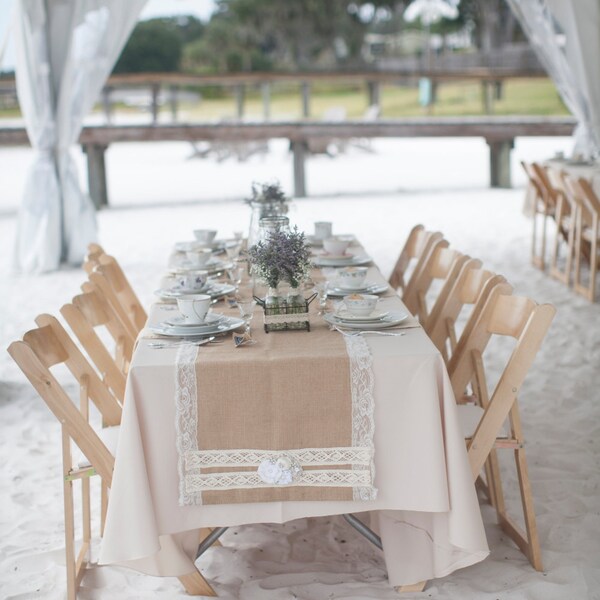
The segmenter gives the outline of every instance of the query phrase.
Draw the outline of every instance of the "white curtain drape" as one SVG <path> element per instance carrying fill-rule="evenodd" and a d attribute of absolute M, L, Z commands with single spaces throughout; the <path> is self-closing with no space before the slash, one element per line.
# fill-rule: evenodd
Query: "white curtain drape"
<path fill-rule="evenodd" d="M 545 68 L 555 84 L 563 100 L 578 122 L 575 138 L 575 152 L 588 157 L 598 157 L 600 153 L 600 0 L 507 0 Z"/>
<path fill-rule="evenodd" d="M 21 271 L 38 272 L 56 269 L 62 261 L 77 265 L 83 259 L 88 243 L 96 239 L 95 211 L 90 199 L 80 189 L 77 169 L 69 150 L 79 137 L 84 118 L 93 106 L 129 35 L 146 0 L 17 0 L 13 30 L 15 43 L 17 91 L 30 142 L 37 153 L 28 173 L 18 221 L 14 265 Z"/>

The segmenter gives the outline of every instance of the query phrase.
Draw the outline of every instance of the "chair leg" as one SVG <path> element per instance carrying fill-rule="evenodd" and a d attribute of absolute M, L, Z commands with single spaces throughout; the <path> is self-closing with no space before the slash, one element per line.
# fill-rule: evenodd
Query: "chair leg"
<path fill-rule="evenodd" d="M 515 449 L 514 453 L 520 487 L 528 544 L 528 557 L 533 567 L 539 571 L 543 570 L 536 520 L 530 483 L 524 448 Z"/>
<path fill-rule="evenodd" d="M 395 587 L 395 591 L 400 593 L 413 592 L 422 592 L 425 588 L 427 581 L 423 581 L 413 584 L 405 585 Z"/>
<path fill-rule="evenodd" d="M 189 595 L 216 597 L 217 595 L 213 589 L 196 568 L 195 570 L 188 574 L 181 576 L 178 578 Z"/>
<path fill-rule="evenodd" d="M 75 534 L 73 496 L 73 482 L 64 478 L 63 485 L 64 507 L 65 543 L 66 566 L 67 576 L 67 600 L 76 600 L 77 577 L 76 572 L 75 542 L 74 538 Z"/>
<path fill-rule="evenodd" d="M 89 477 L 82 479 L 82 535 L 84 544 L 91 542 L 91 517 L 90 494 L 90 481 Z"/>
<path fill-rule="evenodd" d="M 100 526 L 100 536 L 103 537 L 105 525 L 108 503 L 108 488 L 103 481 L 101 484 L 101 511 L 100 515 L 101 519 Z"/>
<path fill-rule="evenodd" d="M 592 232 L 590 263 L 589 288 L 589 298 L 590 302 L 594 302 L 596 289 L 596 282 L 598 266 L 598 223 L 595 223 Z"/>
<path fill-rule="evenodd" d="M 533 216 L 532 249 L 531 260 L 533 265 L 540 270 L 544 269 L 543 253 L 539 254 L 537 253 L 538 239 L 537 240 L 538 217 L 540 213 L 535 210 Z M 545 214 L 543 214 L 543 220 L 545 223 Z M 543 247 L 543 238 L 542 240 L 542 249 Z M 542 233 L 542 239 L 543 237 L 543 231 Z"/>

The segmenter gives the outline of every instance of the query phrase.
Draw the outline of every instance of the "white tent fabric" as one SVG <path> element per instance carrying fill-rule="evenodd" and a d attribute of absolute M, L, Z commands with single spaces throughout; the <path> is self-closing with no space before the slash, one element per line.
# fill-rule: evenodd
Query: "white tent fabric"
<path fill-rule="evenodd" d="M 543 64 L 556 86 L 563 100 L 578 122 L 575 138 L 575 152 L 588 157 L 598 157 L 600 153 L 600 0 L 507 0 Z"/>
<path fill-rule="evenodd" d="M 28 174 L 18 222 L 15 253 L 15 266 L 21 271 L 38 272 L 56 269 L 64 261 L 74 264 L 82 261 L 88 243 L 96 239 L 95 211 L 91 201 L 80 189 L 77 170 L 68 148 L 78 140 L 85 115 L 90 111 L 128 38 L 146 0 L 18 0 L 15 12 L 13 32 L 15 41 L 17 94 L 31 144 L 37 153 Z"/>

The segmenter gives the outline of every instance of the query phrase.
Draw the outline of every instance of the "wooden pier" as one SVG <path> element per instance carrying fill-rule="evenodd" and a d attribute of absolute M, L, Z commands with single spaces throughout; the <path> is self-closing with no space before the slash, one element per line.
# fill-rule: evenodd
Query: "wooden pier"
<path fill-rule="evenodd" d="M 572 117 L 515 117 L 485 116 L 481 117 L 440 117 L 393 119 L 381 119 L 374 121 L 350 120 L 338 122 L 314 121 L 291 121 L 201 123 L 153 125 L 93 126 L 83 128 L 79 141 L 87 155 L 89 190 L 97 208 L 108 204 L 104 153 L 111 143 L 171 141 L 214 141 L 246 142 L 281 138 L 288 139 L 293 153 L 294 195 L 301 198 L 307 195 L 305 164 L 310 140 L 343 140 L 376 138 L 463 137 L 485 138 L 490 150 L 490 186 L 495 187 L 511 187 L 510 154 L 516 137 L 547 136 L 571 136 L 577 122 Z M 29 145 L 26 130 L 22 127 L 0 127 L 0 145 Z"/>

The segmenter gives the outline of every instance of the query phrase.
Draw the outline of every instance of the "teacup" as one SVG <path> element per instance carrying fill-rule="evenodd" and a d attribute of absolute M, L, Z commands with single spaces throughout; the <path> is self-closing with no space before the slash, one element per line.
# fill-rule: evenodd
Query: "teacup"
<path fill-rule="evenodd" d="M 208 262 L 212 256 L 212 252 L 208 249 L 194 249 L 186 252 L 186 256 L 192 267 L 200 268 L 205 266 Z"/>
<path fill-rule="evenodd" d="M 177 281 L 178 285 L 186 289 L 191 290 L 200 290 L 204 288 L 206 284 L 208 276 L 208 272 L 195 272 L 193 273 L 188 273 L 182 274 L 177 277 Z"/>
<path fill-rule="evenodd" d="M 342 240 L 335 237 L 330 237 L 323 240 L 323 247 L 326 252 L 332 255 L 337 256 L 344 255 L 350 243 L 350 242 L 346 240 Z"/>
<path fill-rule="evenodd" d="M 217 234 L 217 230 L 205 229 L 197 229 L 193 232 L 197 241 L 198 241 L 204 244 L 208 244 L 212 243 L 215 238 Z"/>
<path fill-rule="evenodd" d="M 314 222 L 315 232 L 314 237 L 319 240 L 323 240 L 332 237 L 332 222 Z"/>
<path fill-rule="evenodd" d="M 200 324 L 204 322 L 211 304 L 211 296 L 204 294 L 192 294 L 177 298 L 178 309 L 187 322 Z"/>
<path fill-rule="evenodd" d="M 348 311 L 354 316 L 358 316 L 362 317 L 369 316 L 375 309 L 378 303 L 379 297 L 375 295 L 361 294 L 352 294 L 344 297 L 344 303 Z"/>
<path fill-rule="evenodd" d="M 367 267 L 347 267 L 338 271 L 337 276 L 341 287 L 348 289 L 359 289 L 363 287 L 367 275 L 368 269 Z"/>

